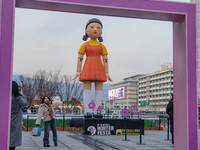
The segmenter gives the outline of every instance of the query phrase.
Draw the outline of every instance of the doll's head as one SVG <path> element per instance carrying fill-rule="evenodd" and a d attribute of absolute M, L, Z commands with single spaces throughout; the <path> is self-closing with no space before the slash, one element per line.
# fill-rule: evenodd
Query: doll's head
<path fill-rule="evenodd" d="M 85 30 L 85 36 L 84 34 L 83 39 L 85 42 L 88 38 L 89 37 L 93 39 L 97 39 L 98 37 L 99 42 L 102 42 L 103 40 L 102 36 L 101 38 L 102 30 L 103 26 L 100 20 L 95 18 L 93 18 L 89 20 L 86 25 Z"/>

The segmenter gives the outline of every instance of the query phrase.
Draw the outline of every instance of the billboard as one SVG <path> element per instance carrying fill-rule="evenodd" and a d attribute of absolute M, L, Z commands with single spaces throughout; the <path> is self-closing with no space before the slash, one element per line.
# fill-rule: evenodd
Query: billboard
<path fill-rule="evenodd" d="M 109 90 L 109 100 L 111 100 L 125 98 L 125 87 L 122 87 L 120 88 Z"/>

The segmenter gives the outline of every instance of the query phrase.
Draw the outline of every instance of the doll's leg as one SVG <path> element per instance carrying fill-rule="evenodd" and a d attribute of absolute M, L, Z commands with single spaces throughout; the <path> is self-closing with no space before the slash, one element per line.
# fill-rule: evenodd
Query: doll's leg
<path fill-rule="evenodd" d="M 103 99 L 103 91 L 102 93 L 103 87 L 103 82 L 95 82 L 95 112 L 100 105 L 101 107 L 101 103 Z"/>
<path fill-rule="evenodd" d="M 91 113 L 92 111 L 93 110 L 89 108 L 88 105 L 91 101 L 91 82 L 89 81 L 84 81 L 83 84 L 83 96 L 84 110 L 85 108 L 84 114 L 88 113 L 87 112 Z"/>

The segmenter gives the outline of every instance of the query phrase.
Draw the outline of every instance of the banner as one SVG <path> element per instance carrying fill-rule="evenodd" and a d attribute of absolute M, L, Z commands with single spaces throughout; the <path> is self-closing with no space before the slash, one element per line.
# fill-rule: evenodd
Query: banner
<path fill-rule="evenodd" d="M 99 135 L 112 135 L 121 134 L 121 135 L 125 134 L 125 129 L 126 127 L 127 135 L 135 135 L 140 133 L 140 127 L 141 129 L 142 135 L 144 135 L 144 120 L 136 119 L 97 119 L 94 118 L 90 119 L 85 119 L 84 132 L 84 134 Z"/>

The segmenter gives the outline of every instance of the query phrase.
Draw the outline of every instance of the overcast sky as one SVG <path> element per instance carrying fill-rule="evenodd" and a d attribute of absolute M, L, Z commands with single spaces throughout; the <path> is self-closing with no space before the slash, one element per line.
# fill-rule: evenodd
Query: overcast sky
<path fill-rule="evenodd" d="M 102 35 L 104 39 L 103 43 L 106 47 L 108 51 L 109 63 L 109 69 L 110 75 L 114 82 L 114 83 L 122 81 L 124 78 L 138 74 L 152 73 L 162 64 L 172 62 L 173 57 L 172 42 L 172 22 L 156 21 L 136 19 L 113 17 L 81 14 L 44 11 L 25 9 L 21 9 L 17 8 L 15 14 L 14 61 L 13 72 L 19 74 L 31 74 L 41 69 L 44 69 L 50 71 L 56 70 L 62 67 L 62 74 L 75 75 L 77 62 L 77 55 L 79 48 L 84 41 L 81 40 L 84 33 L 85 25 L 88 20 L 95 17 L 101 20 L 103 24 L 103 33 Z M 189 2 L 189 0 L 175 0 L 173 1 L 185 2 Z"/>

